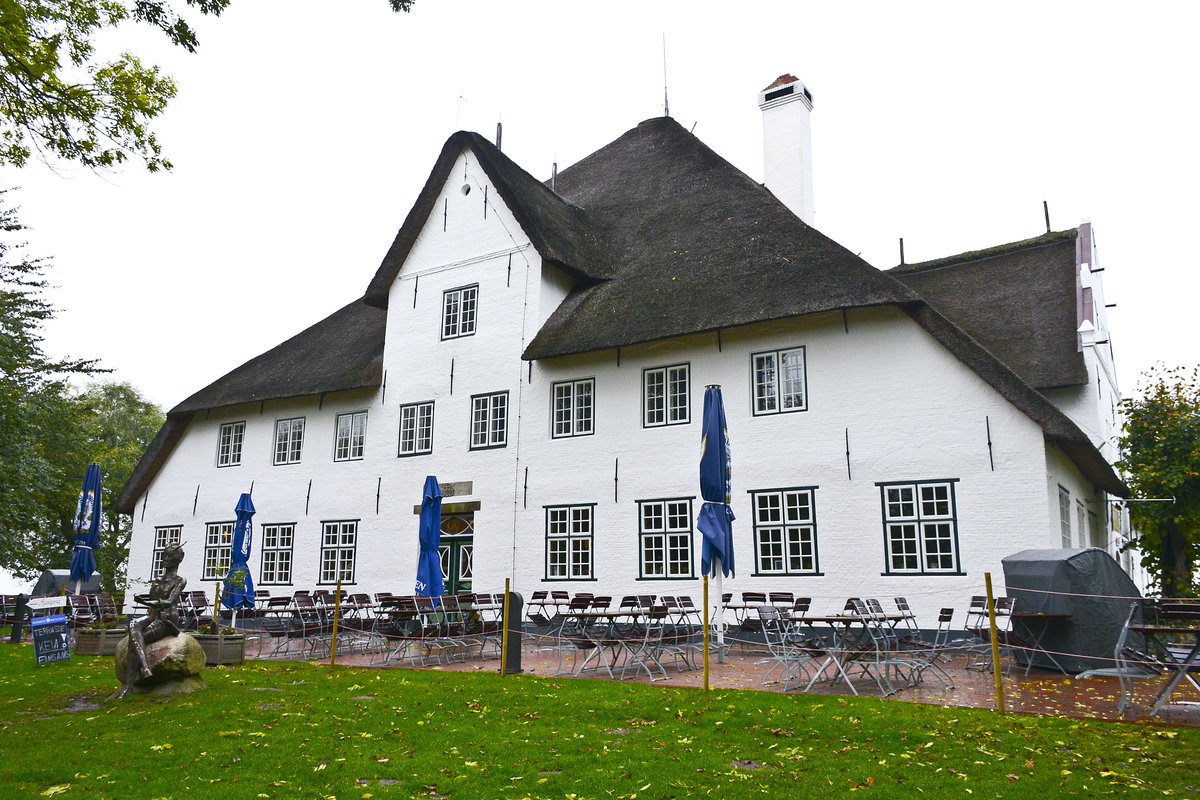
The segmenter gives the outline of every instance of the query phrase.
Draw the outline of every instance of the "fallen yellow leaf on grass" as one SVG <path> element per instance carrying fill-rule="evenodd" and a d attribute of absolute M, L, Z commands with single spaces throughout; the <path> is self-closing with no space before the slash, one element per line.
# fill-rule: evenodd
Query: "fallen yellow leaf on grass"
<path fill-rule="evenodd" d="M 51 797 L 65 792 L 70 788 L 70 784 L 63 784 L 61 785 L 55 785 L 48 788 L 41 793 L 42 796 Z"/>

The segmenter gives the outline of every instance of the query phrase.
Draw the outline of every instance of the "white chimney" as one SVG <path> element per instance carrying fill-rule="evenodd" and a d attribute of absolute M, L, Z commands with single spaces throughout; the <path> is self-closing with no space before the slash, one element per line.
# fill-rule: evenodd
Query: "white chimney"
<path fill-rule="evenodd" d="M 795 214 L 807 223 L 813 223 L 813 197 L 810 113 L 813 105 L 811 93 L 800 80 L 789 74 L 781 76 L 759 94 L 759 105 L 763 112 L 764 150 L 764 182 L 768 189 Z"/>

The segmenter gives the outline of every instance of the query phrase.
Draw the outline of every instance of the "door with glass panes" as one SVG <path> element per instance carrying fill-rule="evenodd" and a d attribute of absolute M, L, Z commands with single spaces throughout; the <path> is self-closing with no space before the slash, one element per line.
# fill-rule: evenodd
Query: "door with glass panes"
<path fill-rule="evenodd" d="M 439 554 L 446 594 L 457 594 L 471 591 L 473 568 L 473 513 L 444 515 L 442 519 L 439 550 Z"/>

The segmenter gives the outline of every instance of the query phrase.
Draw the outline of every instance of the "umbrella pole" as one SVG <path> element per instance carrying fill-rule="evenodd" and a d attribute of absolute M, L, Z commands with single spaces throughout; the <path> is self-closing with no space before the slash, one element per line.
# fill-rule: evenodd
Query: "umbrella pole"
<path fill-rule="evenodd" d="M 709 640 L 710 636 L 709 627 L 709 577 L 706 573 L 703 577 L 703 606 L 704 611 L 703 624 L 703 684 L 705 693 L 709 691 Z"/>
<path fill-rule="evenodd" d="M 714 554 L 714 564 L 715 568 L 717 600 L 718 604 L 717 625 L 718 663 L 725 664 L 725 637 L 723 591 L 723 567 L 720 555 Z"/>

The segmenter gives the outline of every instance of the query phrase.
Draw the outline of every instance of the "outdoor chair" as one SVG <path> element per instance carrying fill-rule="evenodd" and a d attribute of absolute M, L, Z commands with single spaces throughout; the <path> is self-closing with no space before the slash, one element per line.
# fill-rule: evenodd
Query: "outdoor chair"
<path fill-rule="evenodd" d="M 585 619 L 570 616 L 570 612 L 588 610 L 591 604 L 591 597 L 577 597 L 569 601 L 566 609 L 568 613 L 560 617 L 560 623 L 553 645 L 538 648 L 538 652 L 554 652 L 559 657 L 555 675 L 572 674 L 579 663 L 579 656 L 597 646 L 588 633 L 588 624 Z M 570 654 L 574 663 L 571 669 L 564 671 L 563 666 L 564 660 Z"/>
<path fill-rule="evenodd" d="M 784 609 L 790 609 L 794 603 L 794 592 L 778 591 L 776 592 L 770 592 L 768 596 L 768 602 L 772 605 Z"/>
<path fill-rule="evenodd" d="M 98 622 L 96 614 L 86 595 L 67 593 L 66 598 L 66 613 L 68 624 L 72 630 L 81 627 L 86 627 Z"/>
<path fill-rule="evenodd" d="M 756 665 L 771 664 L 761 681 L 764 687 L 773 682 L 770 677 L 779 669 L 780 681 L 786 692 L 794 676 L 798 682 L 801 657 L 799 649 L 793 645 L 795 637 L 775 605 L 761 605 L 756 610 L 760 627 L 762 631 L 768 655 L 757 661 Z"/>
<path fill-rule="evenodd" d="M 628 670 L 633 667 L 635 676 L 641 669 L 645 671 L 651 682 L 666 678 L 666 672 L 660 660 L 663 648 L 663 639 L 667 624 L 667 611 L 665 606 L 653 606 L 648 610 L 645 618 L 635 631 L 628 636 L 619 639 L 619 645 L 627 654 L 620 675 L 623 680 Z M 598 646 L 606 646 L 611 643 L 602 641 Z"/>
<path fill-rule="evenodd" d="M 526 618 L 536 626 L 542 628 L 548 627 L 551 624 L 550 619 L 546 614 L 546 609 L 548 598 L 548 592 L 544 590 L 538 590 L 533 592 L 530 602 L 526 611 Z"/>
<path fill-rule="evenodd" d="M 742 604 L 748 608 L 739 609 L 735 615 L 741 631 L 748 634 L 755 634 L 762 630 L 761 622 L 756 614 L 750 613 L 750 608 L 767 605 L 767 593 L 746 591 L 742 593 Z"/>
<path fill-rule="evenodd" d="M 801 619 L 806 616 L 811 606 L 811 597 L 800 597 L 795 599 L 789 613 L 792 619 Z"/>

